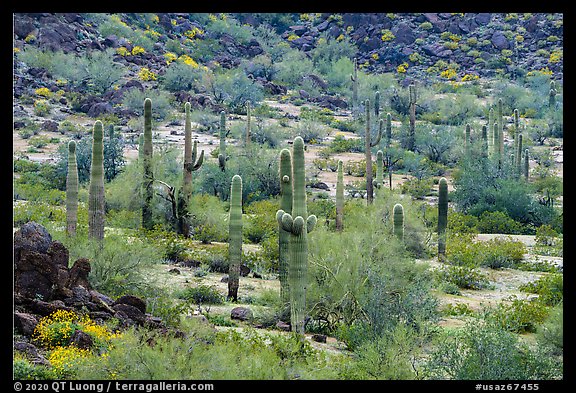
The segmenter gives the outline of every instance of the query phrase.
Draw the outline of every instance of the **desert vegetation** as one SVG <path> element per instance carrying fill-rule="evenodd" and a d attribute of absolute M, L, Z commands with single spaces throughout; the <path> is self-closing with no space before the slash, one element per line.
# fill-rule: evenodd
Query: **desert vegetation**
<path fill-rule="evenodd" d="M 13 183 L 14 294 L 13 377 L 19 380 L 269 380 L 563 380 L 563 15 L 559 13 L 270 14 L 262 13 L 139 13 L 29 14 L 14 14 Z"/>

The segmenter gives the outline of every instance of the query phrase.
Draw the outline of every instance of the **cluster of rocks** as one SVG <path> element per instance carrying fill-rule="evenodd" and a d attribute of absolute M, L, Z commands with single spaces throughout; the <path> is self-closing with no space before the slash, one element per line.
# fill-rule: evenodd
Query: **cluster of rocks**
<path fill-rule="evenodd" d="M 58 310 L 66 310 L 88 315 L 93 321 L 101 322 L 114 318 L 118 320 L 118 325 L 120 329 L 132 326 L 143 326 L 165 332 L 171 331 L 177 335 L 181 333 L 167 327 L 161 319 L 146 312 L 146 301 L 134 295 L 124 295 L 114 300 L 108 296 L 97 291 L 91 287 L 88 277 L 91 270 L 90 260 L 83 258 L 78 258 L 69 269 L 69 252 L 62 243 L 52 240 L 51 236 L 44 227 L 34 222 L 28 222 L 21 226 L 14 234 L 14 332 L 20 334 L 19 338 L 14 344 L 15 349 L 34 354 L 38 352 L 30 340 L 36 326 L 41 318 L 49 315 Z M 79 347 L 89 347 L 93 344 L 90 336 L 77 331 L 70 339 Z"/>

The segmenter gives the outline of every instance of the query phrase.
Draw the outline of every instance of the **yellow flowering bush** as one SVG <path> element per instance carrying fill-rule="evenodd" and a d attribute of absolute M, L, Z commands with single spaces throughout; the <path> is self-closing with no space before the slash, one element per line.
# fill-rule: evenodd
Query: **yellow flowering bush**
<path fill-rule="evenodd" d="M 288 41 L 292 41 L 298 38 L 299 38 L 299 36 L 293 33 L 291 33 L 287 38 Z"/>
<path fill-rule="evenodd" d="M 31 33 L 29 34 L 25 37 L 25 42 L 28 43 L 34 42 L 36 38 L 34 34 Z"/>
<path fill-rule="evenodd" d="M 96 346 L 103 347 L 107 346 L 110 340 L 120 335 L 110 331 L 104 326 L 98 325 L 87 316 L 83 316 L 79 315 L 74 312 L 60 309 L 41 319 L 36 326 L 32 336 L 32 340 L 44 347 L 51 349 L 68 345 L 72 336 L 76 330 L 80 330 L 90 335 L 93 339 Z"/>
<path fill-rule="evenodd" d="M 395 36 L 389 29 L 386 29 L 381 31 L 382 34 L 381 39 L 383 42 L 387 42 L 392 40 L 396 37 Z"/>
<path fill-rule="evenodd" d="M 550 54 L 549 61 L 551 63 L 556 63 L 561 61 L 563 57 L 563 51 L 561 50 L 555 50 Z"/>
<path fill-rule="evenodd" d="M 177 55 L 171 52 L 166 52 L 164 55 L 164 57 L 166 61 L 167 64 L 169 64 L 177 59 L 178 57 Z"/>
<path fill-rule="evenodd" d="M 462 78 L 462 82 L 471 81 L 479 79 L 479 76 L 474 74 L 465 74 Z"/>
<path fill-rule="evenodd" d="M 187 54 L 183 54 L 177 59 L 180 61 L 192 67 L 193 68 L 197 68 L 199 67 L 198 63 L 194 60 L 188 55 Z"/>
<path fill-rule="evenodd" d="M 49 98 L 52 96 L 52 92 L 49 89 L 45 87 L 40 87 L 42 88 L 38 88 L 35 90 L 35 94 L 44 97 Z"/>
<path fill-rule="evenodd" d="M 198 35 L 200 35 L 204 34 L 204 32 L 203 30 L 198 28 L 199 27 L 194 27 L 190 30 L 188 30 L 184 32 L 184 35 L 188 38 L 192 40 Z"/>
<path fill-rule="evenodd" d="M 405 63 L 400 64 L 396 69 L 398 73 L 406 73 L 407 71 L 408 65 L 409 67 L 408 63 L 404 62 Z"/>
<path fill-rule="evenodd" d="M 456 78 L 457 74 L 457 73 L 454 69 L 450 68 L 448 68 L 440 73 L 440 76 L 447 79 L 452 79 Z"/>
<path fill-rule="evenodd" d="M 120 46 L 122 47 L 116 48 L 116 53 L 122 56 L 126 56 L 130 54 L 130 52 L 124 46 Z"/>
<path fill-rule="evenodd" d="M 146 52 L 144 48 L 140 46 L 134 46 L 131 52 L 132 55 L 136 55 L 141 54 Z"/>
<path fill-rule="evenodd" d="M 376 61 L 380 58 L 379 57 L 378 53 L 373 53 L 371 56 L 372 59 Z"/>
<path fill-rule="evenodd" d="M 58 347 L 53 350 L 48 357 L 48 360 L 52 366 L 56 377 L 60 378 L 64 378 L 73 374 L 74 368 L 78 365 L 78 361 L 87 358 L 91 355 L 90 351 L 72 346 L 66 347 Z"/>
<path fill-rule="evenodd" d="M 151 71 L 146 67 L 144 67 L 140 69 L 138 73 L 138 77 L 143 81 L 147 81 L 156 80 L 157 78 L 157 74 Z"/>

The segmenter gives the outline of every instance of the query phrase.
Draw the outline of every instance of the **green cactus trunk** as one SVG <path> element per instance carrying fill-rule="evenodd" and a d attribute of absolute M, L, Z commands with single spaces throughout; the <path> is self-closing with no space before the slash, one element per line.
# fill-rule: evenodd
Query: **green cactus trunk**
<path fill-rule="evenodd" d="M 358 106 L 358 71 L 357 58 L 354 58 L 353 63 L 354 67 L 354 71 L 353 75 L 350 75 L 350 76 L 352 83 L 352 110 L 355 117 L 357 115 L 356 114 Z"/>
<path fill-rule="evenodd" d="M 515 162 L 516 172 L 519 178 L 521 176 L 522 170 L 522 161 L 523 137 L 521 133 L 519 133 L 517 137 L 517 146 Z"/>
<path fill-rule="evenodd" d="M 392 136 L 392 123 L 391 114 L 389 113 L 387 113 L 386 120 L 386 147 L 388 148 L 391 142 Z"/>
<path fill-rule="evenodd" d="M 89 238 L 100 240 L 104 240 L 104 209 L 105 207 L 104 192 L 103 137 L 103 125 L 101 121 L 97 120 L 94 125 L 93 132 L 93 137 L 91 163 L 88 208 L 88 212 Z"/>
<path fill-rule="evenodd" d="M 398 239 L 402 241 L 404 237 L 404 214 L 403 205 L 396 203 L 393 208 L 393 230 L 394 234 Z"/>
<path fill-rule="evenodd" d="M 447 224 L 448 202 L 448 186 L 446 178 L 442 177 L 439 182 L 439 189 L 438 212 L 438 259 L 440 262 L 444 262 L 446 257 L 446 234 Z"/>
<path fill-rule="evenodd" d="M 365 150 L 366 172 L 366 182 L 367 192 L 366 196 L 367 200 L 367 204 L 373 204 L 373 172 L 372 165 L 373 167 L 371 148 L 377 145 L 380 141 L 382 135 L 383 127 L 383 121 L 384 120 L 380 119 L 379 124 L 379 130 L 375 141 L 371 141 L 371 133 L 370 110 L 370 103 L 369 99 L 366 99 L 365 104 L 366 121 L 365 140 Z"/>
<path fill-rule="evenodd" d="M 557 92 L 556 88 L 555 81 L 551 81 L 550 84 L 549 97 L 549 101 L 548 103 L 549 109 L 554 109 L 556 105 L 556 96 Z"/>
<path fill-rule="evenodd" d="M 503 102 L 502 98 L 498 98 L 497 116 L 498 138 L 498 168 L 501 169 L 502 167 L 502 162 L 504 155 L 504 132 L 503 109 Z"/>
<path fill-rule="evenodd" d="M 226 130 L 226 115 L 224 111 L 220 111 L 220 126 L 219 135 L 220 139 L 218 160 L 221 171 L 225 171 L 226 162 L 227 158 L 226 153 L 226 143 L 225 139 L 227 135 Z"/>
<path fill-rule="evenodd" d="M 336 196 L 336 230 L 341 232 L 343 229 L 343 218 L 344 196 L 343 168 L 343 164 L 342 159 L 338 161 L 337 173 Z"/>
<path fill-rule="evenodd" d="M 142 159 L 143 163 L 143 175 L 142 194 L 143 198 L 142 205 L 142 228 L 150 230 L 153 228 L 152 212 L 153 186 L 152 158 L 153 154 L 152 135 L 152 102 L 150 98 L 146 98 L 144 102 L 144 130 L 143 153 Z"/>
<path fill-rule="evenodd" d="M 227 300 L 237 301 L 238 295 L 240 268 L 242 257 L 242 178 L 238 175 L 234 175 L 231 184 L 230 199 L 229 222 L 229 270 L 228 291 Z"/>
<path fill-rule="evenodd" d="M 251 141 L 251 103 L 252 102 L 248 101 L 246 102 L 247 112 L 246 132 L 245 141 L 245 146 L 249 148 Z"/>
<path fill-rule="evenodd" d="M 375 185 L 378 189 L 382 187 L 384 182 L 384 173 L 383 152 L 380 150 L 377 151 L 376 164 L 376 178 L 374 183 Z"/>
<path fill-rule="evenodd" d="M 76 156 L 76 143 L 72 139 L 68 144 L 68 159 L 66 185 L 66 207 L 67 227 L 66 231 L 69 236 L 74 236 L 76 233 L 78 206 L 78 172 Z"/>
<path fill-rule="evenodd" d="M 500 137 L 498 129 L 498 125 L 496 121 L 493 125 L 493 137 L 494 141 L 493 146 L 493 156 L 494 164 L 499 167 L 501 162 L 500 149 L 499 144 L 500 146 Z"/>
<path fill-rule="evenodd" d="M 288 276 L 290 257 L 290 232 L 286 231 L 279 222 L 279 235 L 278 239 L 279 245 L 279 277 L 281 288 L 280 288 L 282 303 L 287 304 L 290 300 L 290 286 Z M 292 212 L 292 186 L 291 173 L 292 169 L 291 154 L 288 149 L 282 149 L 280 156 L 280 192 L 281 196 L 280 203 L 280 210 L 287 212 Z"/>
<path fill-rule="evenodd" d="M 488 137 L 487 126 L 483 124 L 481 133 L 482 139 L 482 156 L 485 160 L 488 156 Z"/>
<path fill-rule="evenodd" d="M 415 132 L 416 110 L 416 89 L 414 84 L 409 84 L 409 114 L 410 112 L 409 121 L 410 125 L 409 129 L 409 133 L 407 143 L 407 150 L 414 151 L 415 147 Z"/>
<path fill-rule="evenodd" d="M 138 161 L 142 166 L 143 161 L 144 151 L 143 145 L 144 147 L 144 134 L 142 133 L 139 134 L 138 143 Z"/>
<path fill-rule="evenodd" d="M 279 210 L 276 215 L 277 219 L 284 229 L 291 233 L 290 242 L 290 259 L 289 272 L 291 316 L 291 330 L 299 334 L 303 334 L 305 326 L 306 300 L 306 292 L 308 276 L 308 243 L 307 234 L 313 230 L 317 220 L 315 215 L 308 216 L 306 200 L 304 148 L 304 140 L 300 137 L 296 137 L 293 144 L 292 165 L 292 194 L 293 198 L 292 207 L 292 214 Z"/>
<path fill-rule="evenodd" d="M 200 156 L 197 161 L 197 141 L 192 142 L 191 130 L 190 107 L 190 103 L 186 101 L 185 106 L 186 119 L 185 120 L 185 141 L 184 152 L 183 175 L 183 184 L 178 197 L 178 232 L 186 237 L 190 236 L 190 224 L 188 219 L 190 211 L 190 201 L 192 194 L 192 172 L 198 170 L 202 165 L 204 157 L 204 150 L 202 150 Z"/>
<path fill-rule="evenodd" d="M 529 179 L 529 150 L 527 149 L 525 149 L 524 156 L 524 166 L 523 170 L 525 179 L 527 182 Z"/>
<path fill-rule="evenodd" d="M 491 149 L 493 145 L 493 131 L 494 115 L 494 111 L 492 107 L 489 110 L 488 121 L 487 125 L 488 137 L 488 145 L 489 149 Z"/>

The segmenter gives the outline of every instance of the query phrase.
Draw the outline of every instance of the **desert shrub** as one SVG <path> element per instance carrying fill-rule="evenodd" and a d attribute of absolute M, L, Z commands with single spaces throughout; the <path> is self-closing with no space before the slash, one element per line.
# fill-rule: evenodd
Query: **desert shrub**
<path fill-rule="evenodd" d="M 539 324 L 543 323 L 550 311 L 542 302 L 523 300 L 514 295 L 492 307 L 487 307 L 484 311 L 484 318 L 485 320 L 498 326 L 502 329 L 515 333 L 535 332 Z"/>
<path fill-rule="evenodd" d="M 278 81 L 287 86 L 288 88 L 293 89 L 298 87 L 302 80 L 302 76 L 314 73 L 314 65 L 311 59 L 310 59 L 302 52 L 296 49 L 292 49 L 283 56 L 282 61 L 278 63 L 278 70 L 277 77 Z"/>
<path fill-rule="evenodd" d="M 439 338 L 437 345 L 425 363 L 423 369 L 426 379 L 475 380 L 515 380 L 554 379 L 562 376 L 562 366 L 546 356 L 542 356 L 539 350 L 535 350 L 520 342 L 516 335 L 489 324 L 470 322 L 464 328 L 453 331 L 448 331 Z"/>
<path fill-rule="evenodd" d="M 146 98 L 150 98 L 152 102 L 152 115 L 154 120 L 161 120 L 165 119 L 171 109 L 171 103 L 174 99 L 170 94 L 163 90 L 157 89 L 147 89 L 143 91 L 133 88 L 125 92 L 122 99 L 122 105 L 127 109 L 131 110 L 139 116 L 143 116 L 144 108 L 144 101 Z"/>
<path fill-rule="evenodd" d="M 161 84 L 169 91 L 174 92 L 182 90 L 187 91 L 191 90 L 201 79 L 202 70 L 180 62 L 172 62 L 167 68 L 165 73 L 161 78 Z"/>
<path fill-rule="evenodd" d="M 312 144 L 322 142 L 327 135 L 328 131 L 326 126 L 316 121 L 312 120 L 304 120 L 296 124 L 294 131 L 294 136 L 301 136 L 305 143 L 309 143 Z"/>
<path fill-rule="evenodd" d="M 363 143 L 361 138 L 345 138 L 342 134 L 337 134 L 334 138 L 330 143 L 329 148 L 330 152 L 334 153 L 355 152 L 362 152 L 364 148 Z"/>
<path fill-rule="evenodd" d="M 279 202 L 276 200 L 259 200 L 247 205 L 244 210 L 245 216 L 243 231 L 243 235 L 251 242 L 256 243 L 261 243 L 265 238 L 276 235 L 278 228 L 278 224 L 275 217 L 276 212 L 279 206 Z"/>
<path fill-rule="evenodd" d="M 550 310 L 549 314 L 542 324 L 537 327 L 536 337 L 539 344 L 553 355 L 563 355 L 563 327 L 564 323 L 563 316 L 563 303 L 560 302 Z"/>
<path fill-rule="evenodd" d="M 477 290 L 486 288 L 490 288 L 490 283 L 488 277 L 476 268 L 466 266 L 448 265 L 436 271 L 437 279 L 453 284 L 462 289 L 470 289 Z"/>
<path fill-rule="evenodd" d="M 538 301 L 548 306 L 555 306 L 563 301 L 563 274 L 548 274 L 535 281 L 520 285 L 518 290 L 526 292 L 539 294 Z"/>
<path fill-rule="evenodd" d="M 223 297 L 218 290 L 214 287 L 206 285 L 199 285 L 194 287 L 188 287 L 178 292 L 176 295 L 179 299 L 187 300 L 199 305 L 208 304 L 223 304 Z"/>
<path fill-rule="evenodd" d="M 506 211 L 485 211 L 480 214 L 476 227 L 479 233 L 517 234 L 524 234 L 524 228 L 521 224 L 510 217 Z"/>

